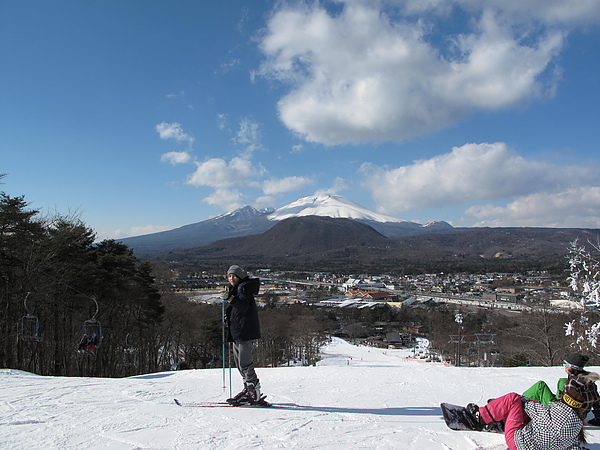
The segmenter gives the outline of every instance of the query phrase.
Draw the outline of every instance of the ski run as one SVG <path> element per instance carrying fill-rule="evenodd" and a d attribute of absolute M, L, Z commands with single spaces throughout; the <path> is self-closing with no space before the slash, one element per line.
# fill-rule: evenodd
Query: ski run
<path fill-rule="evenodd" d="M 236 394 L 242 387 L 239 375 L 232 370 L 232 386 L 223 387 L 222 369 L 192 370 L 156 373 L 120 379 L 45 377 L 8 369 L 0 370 L 0 449 L 114 450 L 161 449 L 330 449 L 499 450 L 505 448 L 503 434 L 453 431 L 446 427 L 439 406 L 441 402 L 463 405 L 472 402 L 483 404 L 488 399 L 513 391 L 521 393 L 534 382 L 543 378 L 552 388 L 564 373 L 563 367 L 489 368 L 466 368 L 426 362 L 409 350 L 390 350 L 354 346 L 341 339 L 334 339 L 323 351 L 323 359 L 314 367 L 257 368 L 263 390 L 273 407 L 217 407 L 232 394 Z M 588 427 L 589 450 L 600 450 L 600 428 Z M 174 403 L 175 398 L 184 405 L 197 407 L 182 407 Z M 209 403 L 216 407 L 199 407 Z"/>

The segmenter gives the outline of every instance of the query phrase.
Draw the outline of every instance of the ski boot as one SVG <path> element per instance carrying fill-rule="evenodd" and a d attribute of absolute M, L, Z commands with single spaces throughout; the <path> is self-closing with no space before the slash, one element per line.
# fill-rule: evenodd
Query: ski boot
<path fill-rule="evenodd" d="M 257 380 L 255 383 L 250 382 L 244 383 L 244 389 L 234 397 L 227 399 L 228 403 L 235 406 L 246 405 L 251 405 L 260 403 L 261 399 L 260 390 L 260 384 Z"/>
<path fill-rule="evenodd" d="M 466 413 L 468 420 L 469 418 L 470 425 L 474 431 L 483 431 L 486 425 L 482 418 L 480 414 L 478 405 L 474 403 L 469 403 L 466 407 Z"/>

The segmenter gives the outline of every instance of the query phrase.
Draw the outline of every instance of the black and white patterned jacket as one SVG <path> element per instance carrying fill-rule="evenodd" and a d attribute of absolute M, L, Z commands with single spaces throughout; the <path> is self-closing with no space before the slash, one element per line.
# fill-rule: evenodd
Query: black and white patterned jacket
<path fill-rule="evenodd" d="M 583 424 L 576 411 L 561 401 L 553 402 L 547 405 L 532 401 L 527 401 L 524 406 L 525 411 L 531 420 L 528 424 L 515 432 L 515 444 L 518 450 L 580 450 L 579 434 Z"/>

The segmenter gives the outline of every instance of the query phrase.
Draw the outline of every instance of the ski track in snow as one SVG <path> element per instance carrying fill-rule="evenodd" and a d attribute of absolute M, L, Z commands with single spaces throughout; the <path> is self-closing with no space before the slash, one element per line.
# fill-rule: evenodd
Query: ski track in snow
<path fill-rule="evenodd" d="M 174 403 L 173 398 L 186 402 L 219 402 L 229 397 L 230 387 L 223 388 L 222 369 L 196 370 L 156 373 L 120 379 L 44 377 L 8 369 L 0 370 L 0 448 L 5 449 L 117 450 L 263 449 L 339 449 L 498 450 L 506 448 L 502 434 L 451 431 L 445 425 L 438 405 L 443 401 L 456 404 L 479 403 L 511 391 L 521 392 L 541 378 L 552 387 L 564 372 L 562 368 L 458 368 L 411 359 L 409 350 L 384 350 L 366 347 L 357 347 L 335 338 L 324 351 L 323 358 L 316 367 L 257 368 L 264 392 L 270 402 L 299 405 L 292 409 L 277 408 L 181 407 Z M 590 450 L 600 450 L 600 428 L 588 428 Z M 233 371 L 231 391 L 235 394 L 242 386 L 239 375 Z"/>

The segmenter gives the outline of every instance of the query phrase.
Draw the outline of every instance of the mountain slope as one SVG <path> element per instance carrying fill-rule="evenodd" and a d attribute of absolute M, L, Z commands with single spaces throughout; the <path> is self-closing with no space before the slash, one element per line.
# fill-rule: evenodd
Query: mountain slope
<path fill-rule="evenodd" d="M 134 249 L 137 255 L 142 256 L 179 249 L 200 247 L 222 239 L 259 234 L 269 229 L 280 220 L 293 217 L 315 216 L 352 219 L 371 226 L 384 235 L 390 237 L 429 233 L 449 232 L 454 228 L 446 222 L 434 222 L 424 225 L 374 213 L 341 196 L 334 195 L 307 196 L 276 210 L 257 210 L 249 206 L 238 209 L 204 221 L 157 233 L 120 239 L 125 244 Z"/>
<path fill-rule="evenodd" d="M 392 238 L 387 238 L 368 225 L 348 219 L 334 219 L 326 217 L 307 216 L 283 220 L 262 234 L 218 241 L 207 246 L 191 249 L 183 249 L 155 255 L 156 259 L 211 267 L 224 261 L 232 261 L 253 267 L 271 265 L 283 270 L 365 271 L 374 270 L 399 272 L 484 271 L 563 270 L 565 266 L 569 243 L 576 239 L 595 241 L 599 230 L 570 229 L 510 228 L 498 229 L 482 228 L 464 229 L 448 234 L 430 234 Z"/>
<path fill-rule="evenodd" d="M 287 257 L 301 255 L 323 254 L 341 249 L 350 247 L 383 246 L 387 245 L 388 239 L 369 226 L 349 219 L 333 219 L 328 217 L 310 216 L 284 219 L 262 234 L 240 238 L 234 238 L 216 242 L 199 250 L 204 251 L 212 256 L 243 256 L 254 255 Z"/>
<path fill-rule="evenodd" d="M 273 222 L 267 219 L 267 215 L 272 211 L 261 211 L 247 206 L 204 221 L 157 233 L 120 239 L 121 242 L 134 249 L 137 255 L 146 255 L 163 252 L 175 249 L 199 247 L 226 238 L 256 234 L 264 232 L 273 226 Z"/>

